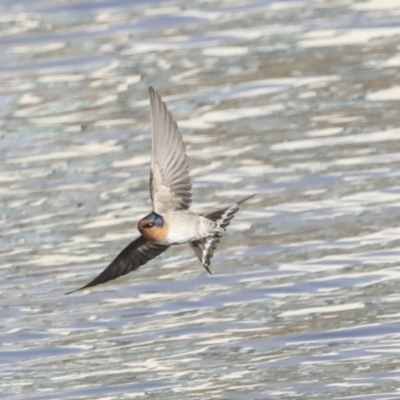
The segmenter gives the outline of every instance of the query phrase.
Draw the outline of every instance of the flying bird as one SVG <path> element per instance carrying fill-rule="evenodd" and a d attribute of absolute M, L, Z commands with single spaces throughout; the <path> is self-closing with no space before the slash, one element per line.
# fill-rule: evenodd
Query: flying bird
<path fill-rule="evenodd" d="M 107 268 L 94 279 L 82 287 L 67 294 L 110 281 L 137 269 L 165 251 L 171 246 L 188 243 L 203 266 L 210 273 L 210 261 L 219 242 L 226 229 L 243 202 L 255 196 L 246 197 L 232 206 L 215 211 L 205 215 L 201 215 L 189 210 L 192 200 L 192 184 L 186 156 L 186 146 L 176 123 L 159 95 L 153 88 L 149 87 L 152 129 L 152 143 L 150 185 L 150 195 L 153 207 L 153 211 L 138 222 L 140 236 L 123 249 Z"/>

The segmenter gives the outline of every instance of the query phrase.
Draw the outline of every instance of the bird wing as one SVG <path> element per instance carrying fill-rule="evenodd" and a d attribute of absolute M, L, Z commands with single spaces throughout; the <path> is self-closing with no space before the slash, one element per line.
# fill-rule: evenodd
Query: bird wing
<path fill-rule="evenodd" d="M 189 169 L 187 164 L 186 147 L 181 134 L 176 123 L 158 93 L 151 87 L 149 87 L 152 127 L 152 153 L 150 183 L 150 193 L 154 209 L 157 213 L 162 214 L 170 210 L 185 210 L 190 207 L 192 194 L 192 186 Z"/>
<path fill-rule="evenodd" d="M 120 253 L 111 263 L 108 267 L 93 280 L 84 286 L 76 290 L 66 293 L 69 294 L 90 287 L 110 281 L 137 269 L 162 253 L 167 250 L 169 246 L 160 245 L 148 241 L 142 236 L 133 241 L 124 249 Z"/>

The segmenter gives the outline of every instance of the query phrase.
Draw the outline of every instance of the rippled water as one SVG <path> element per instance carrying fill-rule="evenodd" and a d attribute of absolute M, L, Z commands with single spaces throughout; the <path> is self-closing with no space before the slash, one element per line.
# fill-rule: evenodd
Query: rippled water
<path fill-rule="evenodd" d="M 390 400 L 400 398 L 400 299 L 399 286 L 400 226 L 400 2 L 395 0 L 349 1 L 97 1 L 38 1 L 0 2 L 0 200 L 0 343 L 0 397 L 13 400 L 22 399 L 342 399 Z M 160 92 L 184 132 L 193 179 L 197 211 L 211 210 L 253 193 L 260 194 L 239 213 L 212 262 L 213 275 L 209 277 L 188 248 L 174 248 L 139 270 L 116 281 L 68 297 L 63 294 L 88 282 L 136 235 L 136 221 L 151 209 L 148 193 L 150 130 L 147 86 L 151 84 Z"/>

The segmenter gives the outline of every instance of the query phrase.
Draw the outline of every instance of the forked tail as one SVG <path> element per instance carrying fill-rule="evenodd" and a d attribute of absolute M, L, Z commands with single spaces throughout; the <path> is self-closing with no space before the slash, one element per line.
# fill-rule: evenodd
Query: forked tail
<path fill-rule="evenodd" d="M 207 218 L 217 223 L 222 230 L 214 234 L 203 239 L 198 240 L 190 242 L 190 245 L 196 255 L 206 270 L 211 274 L 209 267 L 211 258 L 213 257 L 215 249 L 220 241 L 223 234 L 238 210 L 240 209 L 240 205 L 256 195 L 252 195 L 244 199 L 231 206 L 211 213 L 204 216 Z"/>

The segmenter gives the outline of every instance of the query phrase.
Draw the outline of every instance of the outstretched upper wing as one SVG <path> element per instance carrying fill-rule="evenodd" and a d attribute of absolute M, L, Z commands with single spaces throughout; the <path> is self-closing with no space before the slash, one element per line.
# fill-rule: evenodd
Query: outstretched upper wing
<path fill-rule="evenodd" d="M 147 263 L 150 260 L 156 257 L 169 248 L 165 246 L 149 242 L 142 236 L 141 236 L 129 244 L 114 260 L 104 271 L 93 280 L 84 286 L 73 291 L 66 293 L 68 294 L 115 279 L 132 271 Z"/>
<path fill-rule="evenodd" d="M 151 87 L 149 87 L 152 127 L 152 153 L 150 183 L 150 192 L 153 204 L 154 211 L 161 214 L 169 210 L 184 210 L 190 208 L 192 193 L 192 186 L 189 169 L 187 163 L 186 150 L 186 146 L 177 125 L 172 116 L 156 91 Z"/>

